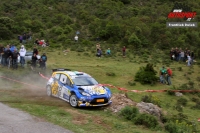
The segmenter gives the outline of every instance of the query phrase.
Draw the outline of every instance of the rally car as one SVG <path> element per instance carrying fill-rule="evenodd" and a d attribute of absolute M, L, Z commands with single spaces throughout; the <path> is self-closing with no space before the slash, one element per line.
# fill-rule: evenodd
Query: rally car
<path fill-rule="evenodd" d="M 53 69 L 53 73 L 51 77 L 48 81 L 46 87 L 47 95 L 57 97 L 65 101 L 69 102 L 72 107 L 97 106 L 103 106 L 108 105 L 112 103 L 111 98 L 111 93 L 110 89 L 104 86 L 100 85 L 99 84 L 93 77 L 86 73 L 77 71 L 72 71 L 69 69 Z"/>

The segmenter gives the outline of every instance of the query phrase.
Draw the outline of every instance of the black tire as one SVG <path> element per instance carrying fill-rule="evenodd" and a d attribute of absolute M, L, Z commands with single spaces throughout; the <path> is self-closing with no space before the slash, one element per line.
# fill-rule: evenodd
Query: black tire
<path fill-rule="evenodd" d="M 74 94 L 72 94 L 69 99 L 69 102 L 71 106 L 75 108 L 78 107 L 78 103 L 77 96 Z"/>
<path fill-rule="evenodd" d="M 46 88 L 47 96 L 50 96 L 51 98 L 52 94 L 52 89 L 50 85 L 49 84 Z"/>

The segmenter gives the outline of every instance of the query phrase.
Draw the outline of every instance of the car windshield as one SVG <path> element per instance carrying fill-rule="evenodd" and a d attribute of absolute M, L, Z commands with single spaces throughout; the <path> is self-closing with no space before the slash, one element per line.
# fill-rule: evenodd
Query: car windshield
<path fill-rule="evenodd" d="M 84 86 L 97 85 L 98 83 L 94 78 L 90 77 L 77 77 L 73 79 L 74 84 L 78 86 Z"/>

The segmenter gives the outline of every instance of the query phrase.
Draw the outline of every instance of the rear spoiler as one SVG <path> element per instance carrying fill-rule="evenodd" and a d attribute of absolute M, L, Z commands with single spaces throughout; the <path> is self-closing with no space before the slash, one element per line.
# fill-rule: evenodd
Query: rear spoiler
<path fill-rule="evenodd" d="M 60 68 L 56 69 L 52 69 L 52 72 L 61 71 L 72 71 L 70 69 Z"/>

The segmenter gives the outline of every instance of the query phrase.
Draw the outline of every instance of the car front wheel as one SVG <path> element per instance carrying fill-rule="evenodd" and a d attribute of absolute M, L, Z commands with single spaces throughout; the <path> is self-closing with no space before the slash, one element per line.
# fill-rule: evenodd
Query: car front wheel
<path fill-rule="evenodd" d="M 78 102 L 77 97 L 75 94 L 72 94 L 70 97 L 69 102 L 72 107 L 77 107 L 78 106 Z"/>
<path fill-rule="evenodd" d="M 46 89 L 47 93 L 48 96 L 52 96 L 52 90 L 50 85 L 48 85 Z"/>

